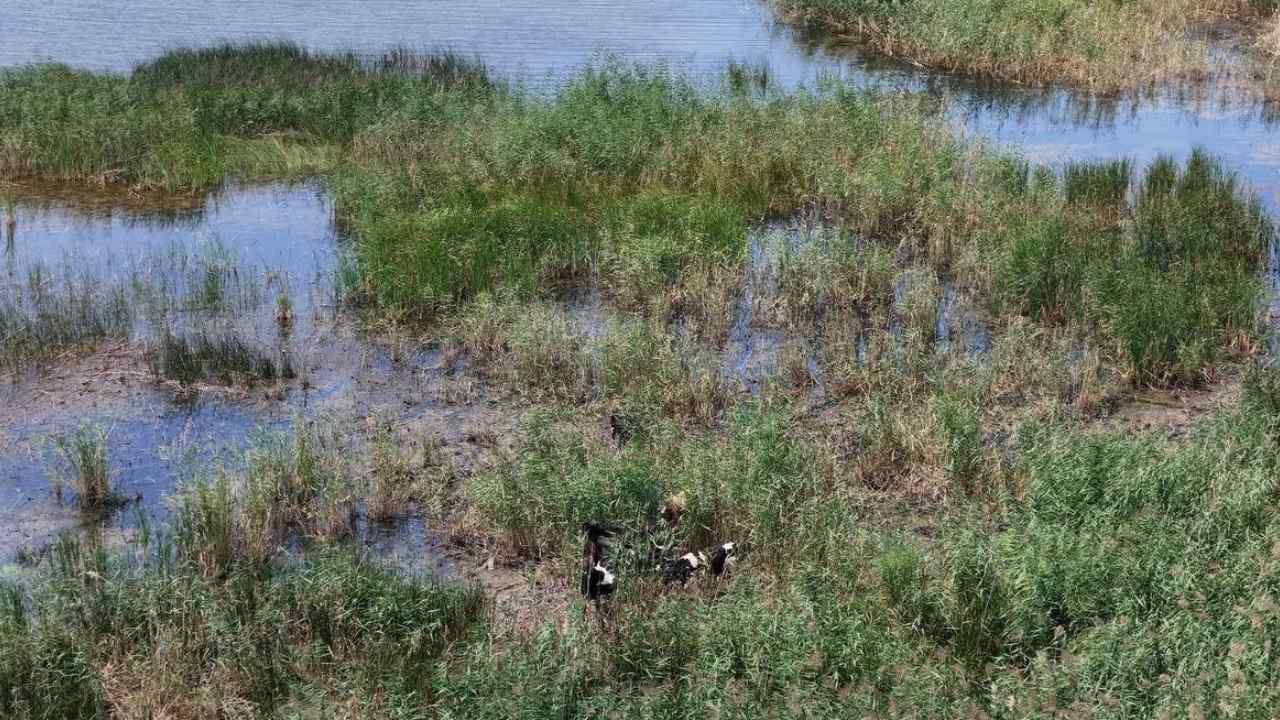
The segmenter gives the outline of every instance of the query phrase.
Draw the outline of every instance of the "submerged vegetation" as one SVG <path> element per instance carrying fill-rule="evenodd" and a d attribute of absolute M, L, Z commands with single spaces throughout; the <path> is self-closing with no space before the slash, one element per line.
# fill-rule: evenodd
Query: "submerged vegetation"
<path fill-rule="evenodd" d="M 279 295 L 270 308 L 267 287 L 285 285 L 288 280 L 274 273 L 248 265 L 221 243 L 174 243 L 167 248 L 148 251 L 134 257 L 105 256 L 105 261 L 81 268 L 69 254 L 57 265 L 35 262 L 10 266 L 10 276 L 0 281 L 0 367 L 17 380 L 26 370 L 105 345 L 126 345 L 139 338 L 148 348 L 145 354 L 156 377 L 186 385 L 203 380 L 230 385 L 293 378 L 294 370 L 287 348 L 267 348 L 252 320 L 270 313 L 273 323 L 281 325 Z"/>
<path fill-rule="evenodd" d="M 269 353 L 255 347 L 234 334 L 217 337 L 201 334 L 193 338 L 178 336 L 164 331 L 150 355 L 152 370 L 159 377 L 185 386 L 204 380 L 215 380 L 225 385 L 244 384 L 292 379 L 296 374 L 286 350 Z"/>
<path fill-rule="evenodd" d="M 739 66 L 716 88 L 699 87 L 662 69 L 590 68 L 549 98 L 490 83 L 482 70 L 451 56 L 362 59 L 267 45 L 171 53 L 122 77 L 45 66 L 0 73 L 0 171 L 18 176 L 189 190 L 241 178 L 325 172 L 352 249 L 340 282 L 371 322 L 429 336 L 444 358 L 431 390 L 446 413 L 476 399 L 445 384 L 480 382 L 499 407 L 462 433 L 467 450 L 373 410 L 357 422 L 295 421 L 290 431 L 260 436 L 239 462 L 203 467 L 172 499 L 171 523 L 114 550 L 63 538 L 22 583 L 0 585 L 0 715 L 17 719 L 63 717 L 1184 717 L 1270 718 L 1280 706 L 1276 454 L 1280 391 L 1275 368 L 1261 361 L 1263 270 L 1276 231 L 1254 194 L 1206 152 L 1138 167 L 1124 159 L 1047 168 L 954 136 L 920 101 L 829 84 L 784 95 Z M 283 339 L 308 317 L 289 292 L 215 248 L 140 260 L 103 276 L 29 268 L 0 283 L 0 352 L 15 372 L 83 346 L 145 334 L 155 375 L 185 385 L 287 378 L 291 356 L 236 335 L 238 316 L 255 315 Z M 462 581 L 409 575 L 368 559 L 361 532 L 417 514 L 480 575 L 506 563 L 537 579 L 534 597 L 493 596 Z M 1133 388 L 1232 385 L 1240 375 L 1241 395 L 1173 437 L 1099 423 Z M 615 594 L 590 605 L 576 594 L 583 523 L 607 523 L 619 533 Z M 649 549 L 677 553 L 731 541 L 741 560 L 726 576 L 666 584 Z M 89 435 L 67 442 L 83 504 L 108 492 L 105 439 Z M 771 359 L 757 376 L 747 372 L 760 345 Z M 1096 13 L 1150 11 L 1125 3 Z M 876 12 L 915 12 L 890 2 Z"/>

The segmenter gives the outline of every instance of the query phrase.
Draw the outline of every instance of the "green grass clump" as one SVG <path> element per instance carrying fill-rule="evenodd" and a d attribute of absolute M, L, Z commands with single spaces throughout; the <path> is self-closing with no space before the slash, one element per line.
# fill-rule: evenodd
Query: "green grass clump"
<path fill-rule="evenodd" d="M 536 413 L 527 421 L 524 440 L 508 462 L 476 479 L 469 488 L 476 506 L 514 550 L 537 557 L 558 551 L 564 541 L 571 545 L 582 522 L 611 522 L 634 532 L 654 522 L 665 499 L 683 493 L 688 512 L 679 540 L 697 546 L 728 541 L 757 544 L 768 557 L 780 557 L 804 538 L 792 536 L 794 515 L 817 510 L 806 505 L 815 486 L 806 463 L 806 449 L 785 437 L 779 414 L 750 409 L 735 419 L 729 439 L 723 442 L 695 440 L 663 449 L 664 433 L 655 427 L 643 435 L 652 443 L 633 441 L 621 455 L 610 454 L 561 414 Z"/>
<path fill-rule="evenodd" d="M 292 538 L 340 539 L 352 535 L 356 514 L 357 493 L 353 490 L 352 474 L 343 461 L 342 449 L 329 424 L 309 424 L 284 432 L 268 432 L 256 437 L 243 458 L 242 467 L 219 469 L 196 477 L 178 494 L 174 504 L 174 538 L 176 549 L 208 575 L 220 575 L 236 564 L 268 562 L 280 547 Z"/>
<path fill-rule="evenodd" d="M 694 268 L 737 263 L 745 251 L 746 223 L 739 208 L 715 200 L 651 195 L 641 195 L 609 205 L 604 211 L 603 230 L 603 263 L 609 266 L 609 282 L 624 306 L 638 307 L 653 299 L 663 297 L 692 273 Z"/>
<path fill-rule="evenodd" d="M 87 513 L 99 512 L 120 503 L 121 499 L 113 490 L 108 453 L 108 434 L 103 428 L 85 424 L 73 432 L 55 438 L 53 444 L 60 467 L 53 476 L 53 484 L 56 495 L 61 499 L 64 486 L 68 486 L 75 492 L 75 499 L 81 510 Z"/>
<path fill-rule="evenodd" d="M 1066 200 L 1070 203 L 1104 203 L 1116 206 L 1125 200 L 1131 183 L 1133 171 L 1131 162 L 1126 159 L 1108 161 L 1071 163 L 1063 170 Z"/>
<path fill-rule="evenodd" d="M 1005 226 L 995 279 L 1007 302 L 1024 314 L 1054 322 L 1069 320 L 1092 327 L 1104 343 L 1114 347 L 1136 383 L 1190 382 L 1227 347 L 1253 344 L 1259 333 L 1260 274 L 1276 231 L 1256 196 L 1241 187 L 1235 175 L 1198 149 L 1181 166 L 1169 157 L 1156 160 L 1143 174 L 1131 204 L 1132 224 L 1100 224 L 1099 219 L 1065 209 L 1054 217 L 1016 218 Z M 1100 169 L 1068 171 L 1068 201 L 1073 190 L 1081 200 L 1105 199 L 1109 203 L 1123 198 L 1123 163 Z"/>
<path fill-rule="evenodd" d="M 296 374 L 288 354 L 263 352 L 235 335 L 210 336 L 202 333 L 190 338 L 167 332 L 162 333 L 156 346 L 149 351 L 149 360 L 157 377 L 184 385 L 190 385 L 203 381 L 214 381 L 228 385 L 242 383 L 269 382 L 292 379 Z"/>
<path fill-rule="evenodd" d="M 17 588 L 5 588 L 5 611 L 0 621 L 0 713 L 15 720 L 153 715 L 189 718 L 217 716 L 264 717 L 318 710 L 358 695 L 361 717 L 389 716 L 400 706 L 420 707 L 434 698 L 433 685 L 449 647 L 478 631 L 486 616 L 486 599 L 475 589 L 398 575 L 348 551 L 322 551 L 293 563 L 267 567 L 236 567 L 223 577 L 209 578 L 162 549 L 135 567 L 122 558 L 80 547 L 74 540 L 63 540 L 56 553 L 62 558 L 29 593 Z"/>
<path fill-rule="evenodd" d="M 1065 83 L 1105 93 L 1136 89 L 1155 81 L 1202 75 L 1208 65 L 1204 46 L 1187 36 L 1198 23 L 1226 13 L 1242 14 L 1241 3 L 1222 0 L 1180 0 L 1171 4 L 1144 0 L 1097 3 L 1086 0 L 908 0 L 778 0 L 776 4 L 784 19 L 857 40 L 872 51 L 941 70 L 1027 84 Z"/>
<path fill-rule="evenodd" d="M 365 62 L 351 55 L 317 55 L 284 42 L 173 51 L 125 76 L 97 75 L 52 64 L 0 72 L 0 170 L 8 177 L 35 177 L 80 182 L 120 182 L 169 190 L 197 190 L 219 185 L 227 176 L 254 177 L 305 173 L 332 167 L 333 149 L 395 108 L 430 105 L 432 97 L 446 91 L 465 92 L 490 88 L 481 68 L 448 54 L 422 57 L 403 52 L 390 54 L 380 62 Z"/>
<path fill-rule="evenodd" d="M 525 296 L 561 277 L 570 276 L 585 257 L 586 232 L 584 220 L 575 212 L 532 201 L 513 201 L 485 207 L 449 206 L 432 208 L 404 215 L 357 216 L 352 220 L 361 236 L 356 255 L 363 275 L 378 304 L 388 312 L 399 315 L 418 316 L 455 305 L 482 292 L 506 287 L 519 290 Z"/>
<path fill-rule="evenodd" d="M 1280 418 L 1280 370 L 1274 362 L 1255 364 L 1248 369 L 1243 383 L 1244 395 L 1246 406 L 1273 418 Z"/>
<path fill-rule="evenodd" d="M 959 145 L 911 103 L 890 101 L 844 87 L 786 95 L 713 95 L 666 71 L 608 66 L 585 71 L 550 100 L 505 92 L 459 99 L 437 114 L 422 116 L 406 110 L 358 135 L 353 146 L 353 164 L 336 185 L 338 214 L 358 239 L 357 256 L 369 295 L 389 311 L 426 317 L 483 292 L 508 285 L 524 292 L 585 281 L 593 269 L 619 304 L 636 309 L 688 296 L 685 280 L 742 262 L 750 219 L 795 212 L 817 203 L 830 208 L 853 228 L 875 236 L 897 237 L 920 216 L 942 213 L 955 184 L 963 181 Z"/>

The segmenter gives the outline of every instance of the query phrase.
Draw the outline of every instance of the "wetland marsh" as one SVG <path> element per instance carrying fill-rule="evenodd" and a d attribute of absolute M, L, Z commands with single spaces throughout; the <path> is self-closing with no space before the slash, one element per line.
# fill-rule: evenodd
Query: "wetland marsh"
<path fill-rule="evenodd" d="M 1279 705 L 1280 527 L 1275 520 L 1280 372 L 1275 366 L 1276 182 L 1268 104 L 1220 79 L 1107 98 L 1068 89 L 998 87 L 871 59 L 775 21 L 765 3 L 709 2 L 574 10 L 548 4 L 518 9 L 382 3 L 356 24 L 324 7 L 308 29 L 293 2 L 249 10 L 211 37 L 203 17 L 230 12 L 218 1 L 164 21 L 147 2 L 127 9 L 137 30 L 126 43 L 94 42 L 101 19 L 18 2 L 19 31 L 0 53 L 1 212 L 6 215 L 0 321 L 0 717 L 120 717 L 1273 717 Z M 579 595 L 582 526 L 611 525 L 622 549 L 609 561 L 619 589 L 599 604 Z M 739 552 L 729 573 L 667 583 L 647 547 L 675 555 L 728 542 Z M 519 11 L 528 15 L 502 46 L 492 36 Z"/>

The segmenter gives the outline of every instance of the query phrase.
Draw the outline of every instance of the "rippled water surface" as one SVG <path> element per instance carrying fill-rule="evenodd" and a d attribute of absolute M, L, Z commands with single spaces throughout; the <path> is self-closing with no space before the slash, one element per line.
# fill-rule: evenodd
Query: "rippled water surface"
<path fill-rule="evenodd" d="M 121 70 L 174 46 L 204 45 L 223 40 L 278 38 L 292 40 L 312 47 L 376 53 L 398 46 L 422 49 L 448 48 L 482 57 L 496 72 L 535 79 L 586 63 L 604 51 L 636 62 L 667 61 L 703 68 L 722 65 L 728 58 L 767 60 L 794 79 L 815 63 L 806 53 L 773 27 L 767 8 L 753 0 L 460 0 L 275 0 L 271 2 L 130 0 L 126 3 L 104 0 L 6 0 L 3 13 L 6 30 L 0 46 L 0 65 L 53 60 L 96 69 Z"/>

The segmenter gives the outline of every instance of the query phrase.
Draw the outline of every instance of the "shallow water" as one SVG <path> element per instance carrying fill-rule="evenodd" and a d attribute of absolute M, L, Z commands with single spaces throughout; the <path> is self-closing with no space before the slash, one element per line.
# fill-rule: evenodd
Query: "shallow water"
<path fill-rule="evenodd" d="M 176 397 L 173 388 L 156 384 L 137 351 L 126 346 L 0 384 L 0 564 L 21 547 L 35 548 L 82 520 L 72 507 L 57 503 L 50 482 L 58 468 L 50 440 L 88 421 L 107 430 L 112 473 L 118 490 L 133 506 L 110 517 L 109 528 L 128 528 L 137 521 L 139 511 L 150 518 L 164 518 L 167 498 L 182 479 L 222 463 L 234 463 L 255 432 L 285 428 L 297 417 L 325 414 L 356 419 L 371 413 L 391 413 L 403 419 L 427 418 L 443 438 L 458 441 L 482 406 L 444 404 L 430 392 L 430 382 L 450 375 L 439 351 L 398 354 L 369 342 L 348 318 L 333 308 L 332 274 L 344 241 L 335 229 L 330 202 L 315 185 L 297 184 L 226 189 L 191 201 L 181 208 L 140 210 L 109 197 L 53 198 L 39 192 L 20 195 L 14 208 L 18 221 L 12 245 L 4 251 L 0 283 L 26 283 L 26 269 L 35 263 L 93 273 L 95 277 L 178 287 L 212 248 L 241 277 L 269 284 L 248 300 L 231 302 L 237 333 L 253 344 L 268 348 L 280 343 L 293 359 L 301 378 L 282 387 L 264 385 L 248 391 L 207 390 L 192 401 Z M 290 296 L 296 319 L 287 337 L 281 338 L 273 317 L 276 292 Z M 397 538 L 415 548 L 425 542 L 386 527 L 368 534 L 382 548 Z M 131 340 L 146 342 L 155 331 L 143 321 Z"/>
<path fill-rule="evenodd" d="M 1064 91 L 1000 88 L 877 61 L 776 24 L 761 0 L 364 0 L 279 0 L 267 4 L 227 0 L 130 0 L 5 0 L 0 7 L 0 67 L 50 61 L 103 71 L 123 71 L 170 48 L 206 45 L 225 40 L 286 39 L 319 49 L 376 54 L 395 48 L 449 49 L 482 60 L 496 75 L 548 93 L 578 68 L 610 56 L 627 62 L 664 63 L 698 78 L 713 77 L 730 61 L 769 66 L 771 81 L 785 87 L 814 83 L 831 73 L 859 85 L 929 93 L 938 98 L 956 127 L 1048 163 L 1128 155 L 1140 167 L 1161 153 L 1182 157 L 1195 146 L 1205 147 L 1247 178 L 1272 210 L 1280 210 L 1280 140 L 1273 115 L 1228 83 L 1165 89 L 1144 97 L 1109 102 Z M 456 432 L 470 411 L 435 406 L 420 386 L 423 378 L 447 373 L 437 352 L 397 362 L 341 325 L 307 320 L 291 339 L 308 371 L 309 390 L 290 389 L 283 402 L 224 402 L 215 398 L 184 407 L 160 390 L 139 390 L 117 404 L 44 408 L 27 421 L 0 427 L 0 527 L 7 523 L 34 542 L 76 519 L 51 503 L 41 439 L 88 417 L 112 428 L 113 463 L 126 481 L 125 494 L 142 494 L 144 511 L 155 512 L 185 464 L 209 464 L 212 450 L 184 450 L 240 446 L 256 426 L 285 424 L 294 414 L 326 407 L 365 408 L 388 403 L 407 413 L 433 412 Z M 341 240 L 333 228 L 331 206 L 317 187 L 304 185 L 243 189 L 211 195 L 168 210 L 139 212 L 127 202 L 28 202 L 18 207 L 20 223 L 5 261 L 12 264 L 89 258 L 103 263 L 163 251 L 174 244 L 229 246 L 243 263 L 285 275 L 300 316 L 315 319 L 324 306 L 323 280 L 332 271 Z M 748 296 L 724 355 L 730 372 L 746 377 L 776 362 L 781 340 L 750 329 Z M 985 342 L 980 322 L 966 316 L 949 320 L 955 299 L 948 293 L 940 307 L 938 336 L 980 350 Z M 604 325 L 598 295 L 586 294 L 569 305 L 588 332 L 598 333 Z M 13 402 L 15 389 L 0 389 L 0 403 Z M 1279 298 L 1272 306 L 1273 320 L 1280 319 Z M 1270 279 L 1280 299 L 1280 274 Z M 0 535 L 0 561 L 7 552 Z"/>
<path fill-rule="evenodd" d="M 39 189 L 19 188 L 21 225 L 14 229 L 15 248 L 25 259 L 57 264 L 68 254 L 78 263 L 104 261 L 166 249 L 174 243 L 205 244 L 218 242 L 235 249 L 240 260 L 252 265 L 267 266 L 301 278 L 314 275 L 317 269 L 332 269 L 336 235 L 332 223 L 333 207 L 321 186 L 304 183 L 292 185 L 265 185 L 209 194 L 168 210 L 145 207 L 139 210 L 92 195 L 43 197 Z"/>

